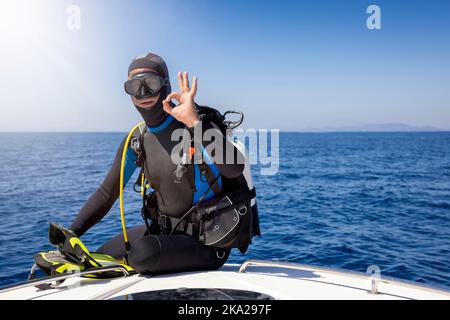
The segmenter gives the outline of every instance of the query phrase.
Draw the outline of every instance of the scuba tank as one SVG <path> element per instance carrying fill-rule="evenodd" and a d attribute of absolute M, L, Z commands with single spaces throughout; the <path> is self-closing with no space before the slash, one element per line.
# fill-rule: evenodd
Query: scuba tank
<path fill-rule="evenodd" d="M 245 146 L 241 141 L 237 140 L 232 140 L 233 145 L 244 155 L 245 160 L 245 164 L 243 172 L 243 175 L 247 184 L 249 190 L 251 190 L 254 188 L 251 171 L 251 167 L 249 161 L 247 156 L 246 158 L 246 153 Z M 256 208 L 256 192 L 252 198 L 251 196 L 251 206 Z"/>

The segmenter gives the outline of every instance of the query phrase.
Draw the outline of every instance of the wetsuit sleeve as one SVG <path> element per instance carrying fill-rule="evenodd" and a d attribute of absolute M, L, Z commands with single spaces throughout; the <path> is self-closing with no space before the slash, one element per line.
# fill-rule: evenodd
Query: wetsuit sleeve
<path fill-rule="evenodd" d="M 194 137 L 194 145 L 196 148 L 201 147 L 205 148 L 215 141 L 204 141 L 204 133 L 208 130 L 216 130 L 213 134 L 214 137 L 221 137 L 222 141 L 222 156 L 216 155 L 211 155 L 213 160 L 218 158 L 222 161 L 214 161 L 214 163 L 221 175 L 227 178 L 236 178 L 243 172 L 244 166 L 244 158 L 241 152 L 225 137 L 223 135 L 217 126 L 207 119 L 203 119 L 193 126 L 188 129 L 192 137 Z M 201 137 L 194 135 L 194 132 L 203 132 Z M 225 161 L 229 158 L 234 160 L 232 161 Z M 233 152 L 232 158 L 228 153 Z"/>
<path fill-rule="evenodd" d="M 121 159 L 125 142 L 125 138 L 120 145 L 117 151 L 112 165 L 104 180 L 98 189 L 93 193 L 89 199 L 83 206 L 69 228 L 76 233 L 79 237 L 85 233 L 90 228 L 101 220 L 108 212 L 114 204 L 119 195 Z M 128 148 L 126 158 L 124 176 L 124 187 L 130 179 L 137 167 L 135 163 L 136 159 L 136 155 L 131 148 Z"/>

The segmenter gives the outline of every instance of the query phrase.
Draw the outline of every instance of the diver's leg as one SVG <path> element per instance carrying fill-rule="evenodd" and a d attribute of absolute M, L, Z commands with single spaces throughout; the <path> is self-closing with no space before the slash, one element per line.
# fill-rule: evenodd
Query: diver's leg
<path fill-rule="evenodd" d="M 123 233 L 120 233 L 105 243 L 99 248 L 98 247 L 97 252 L 103 253 L 111 256 L 117 259 L 121 259 L 125 253 L 125 246 L 124 242 Z M 136 239 L 144 237 L 144 236 L 147 231 L 146 225 L 140 225 L 135 227 L 134 227 L 127 230 L 128 239 L 130 243 L 136 240 Z"/>
<path fill-rule="evenodd" d="M 181 234 L 183 235 L 150 235 L 137 239 L 131 243 L 131 249 L 129 253 L 129 261 L 131 266 L 138 272 L 142 274 L 156 274 L 200 270 L 215 270 L 221 267 L 226 261 L 229 255 L 230 250 L 219 249 L 207 246 L 190 236 Z"/>

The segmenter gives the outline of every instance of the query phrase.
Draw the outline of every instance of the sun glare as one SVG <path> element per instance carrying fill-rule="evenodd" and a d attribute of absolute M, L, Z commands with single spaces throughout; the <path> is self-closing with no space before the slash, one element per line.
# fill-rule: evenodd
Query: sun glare
<path fill-rule="evenodd" d="M 0 44 L 3 49 L 8 49 L 20 47 L 22 49 L 29 47 L 37 40 L 43 36 L 49 31 L 48 24 L 48 19 L 46 16 L 45 6 L 49 4 L 45 1 L 17 0 L 5 0 L 0 3 Z"/>

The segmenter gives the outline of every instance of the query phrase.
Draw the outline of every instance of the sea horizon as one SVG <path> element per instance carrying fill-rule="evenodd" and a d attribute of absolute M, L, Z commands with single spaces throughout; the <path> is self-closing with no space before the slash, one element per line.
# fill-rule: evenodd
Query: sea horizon
<path fill-rule="evenodd" d="M 340 133 L 307 133 L 285 132 L 280 134 L 279 171 L 274 175 L 261 175 L 260 164 L 252 165 L 253 179 L 256 190 L 263 237 L 256 237 L 245 256 L 234 250 L 227 262 L 240 263 L 248 259 L 278 260 L 365 272 L 369 265 L 379 265 L 382 275 L 450 289 L 448 266 L 450 259 L 450 226 L 448 216 L 450 205 L 450 132 Z M 54 221 L 67 227 L 89 197 L 99 186 L 108 171 L 124 132 L 80 133 L 0 134 L 0 174 L 2 178 L 0 182 L 0 259 L 4 262 L 0 269 L 0 286 L 25 280 L 33 261 L 33 253 L 52 249 L 48 242 L 48 221 Z M 87 247 L 94 250 L 121 230 L 119 210 L 117 203 L 104 218 L 81 238 Z M 128 184 L 125 194 L 125 205 L 129 227 L 141 224 L 139 195 Z"/>

